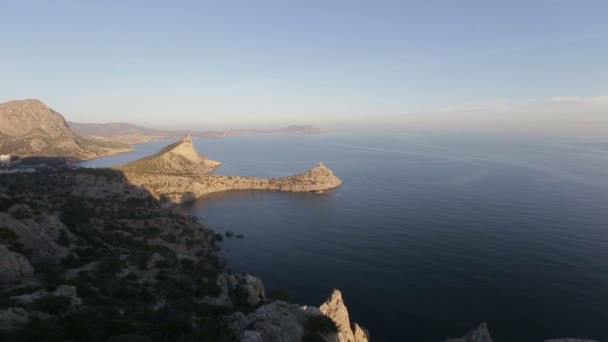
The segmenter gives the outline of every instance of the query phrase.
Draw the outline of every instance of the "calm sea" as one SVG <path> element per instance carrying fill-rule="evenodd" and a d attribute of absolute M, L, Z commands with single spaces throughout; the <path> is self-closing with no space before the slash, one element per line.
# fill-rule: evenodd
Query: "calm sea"
<path fill-rule="evenodd" d="M 208 226 L 220 232 L 229 230 L 246 235 L 243 239 L 225 238 L 222 251 L 233 270 L 255 273 L 263 279 L 269 293 L 279 289 L 286 291 L 294 302 L 319 305 L 334 287 L 342 290 L 352 318 L 370 330 L 373 341 L 441 341 L 445 338 L 460 336 L 484 320 L 497 342 L 538 341 L 552 337 L 577 337 L 608 341 L 608 144 L 606 139 L 515 136 L 491 136 L 334 133 L 314 136 L 268 135 L 195 140 L 199 152 L 224 164 L 216 173 L 268 177 L 277 177 L 305 171 L 323 160 L 345 182 L 341 188 L 323 195 L 264 192 L 237 192 L 214 195 L 180 208 L 183 213 L 200 216 Z M 167 141 L 139 145 L 134 153 L 98 159 L 84 164 L 91 167 L 115 165 L 158 151 Z"/>

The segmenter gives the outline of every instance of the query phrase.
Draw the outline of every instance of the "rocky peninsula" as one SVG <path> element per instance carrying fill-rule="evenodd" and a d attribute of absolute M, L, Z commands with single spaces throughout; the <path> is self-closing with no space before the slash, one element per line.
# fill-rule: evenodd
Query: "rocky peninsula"
<path fill-rule="evenodd" d="M 336 188 L 342 185 L 342 181 L 326 166 L 322 163 L 303 173 L 281 178 L 263 178 L 239 176 L 227 176 L 210 174 L 220 163 L 199 155 L 192 141 L 192 137 L 188 135 L 179 141 L 168 146 L 155 155 L 143 158 L 115 168 L 122 171 L 130 182 L 146 189 L 157 198 L 174 203 L 184 203 L 214 193 L 226 191 L 251 190 L 261 190 L 295 192 L 320 192 Z"/>

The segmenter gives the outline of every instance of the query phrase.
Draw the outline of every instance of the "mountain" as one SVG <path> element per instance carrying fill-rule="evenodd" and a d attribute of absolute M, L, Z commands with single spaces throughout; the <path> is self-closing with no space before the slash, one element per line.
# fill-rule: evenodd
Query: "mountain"
<path fill-rule="evenodd" d="M 319 134 L 325 132 L 320 128 L 308 125 L 293 125 L 278 129 L 238 129 L 228 130 L 226 133 L 229 135 L 239 135 L 262 134 Z"/>
<path fill-rule="evenodd" d="M 198 154 L 194 147 L 191 136 L 188 135 L 181 140 L 167 146 L 154 155 L 142 158 L 124 165 L 118 166 L 117 169 L 129 172 L 141 172 L 149 174 L 175 175 L 180 174 L 201 174 L 208 173 L 212 171 L 221 164 L 218 162 L 207 158 Z"/>
<path fill-rule="evenodd" d="M 38 100 L 27 99 L 10 101 L 0 104 L 0 154 L 13 154 L 25 156 L 58 156 L 76 159 L 87 159 L 130 151 L 130 146 L 118 143 L 97 141 L 85 138 L 72 131 L 63 116 Z"/>
<path fill-rule="evenodd" d="M 214 138 L 224 137 L 234 135 L 278 134 L 319 134 L 324 132 L 322 129 L 308 125 L 299 125 L 289 126 L 278 129 L 234 129 L 222 131 L 196 131 L 174 130 L 162 130 L 149 128 L 128 123 L 107 123 L 103 124 L 93 123 L 83 123 L 69 122 L 69 126 L 76 132 L 81 135 L 97 140 L 107 140 L 118 141 L 130 144 L 139 143 L 160 139 L 183 136 L 190 133 L 193 137 Z"/>

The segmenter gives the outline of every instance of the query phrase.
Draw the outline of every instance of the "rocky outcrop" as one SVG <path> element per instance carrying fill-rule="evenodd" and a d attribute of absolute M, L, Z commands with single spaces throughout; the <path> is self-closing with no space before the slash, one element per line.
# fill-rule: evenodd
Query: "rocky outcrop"
<path fill-rule="evenodd" d="M 220 165 L 219 162 L 212 160 L 198 154 L 193 144 L 192 137 L 188 135 L 179 141 L 169 145 L 156 154 L 117 167 L 117 169 L 130 172 L 142 173 L 156 175 L 176 175 L 205 174 L 212 171 Z"/>
<path fill-rule="evenodd" d="M 308 317 L 322 315 L 318 308 L 302 306 L 295 304 L 291 304 L 281 301 L 275 301 L 275 302 L 261 306 L 245 317 L 242 313 L 235 313 L 229 319 L 232 328 L 239 335 L 239 341 L 256 341 L 260 340 L 266 342 L 300 342 L 305 331 L 304 325 Z"/>
<path fill-rule="evenodd" d="M 56 215 L 45 215 L 34 218 L 16 219 L 12 214 L 4 212 L 0 212 L 0 222 L 2 226 L 13 231 L 18 237 L 17 241 L 28 249 L 32 251 L 32 256 L 33 262 L 49 258 L 60 259 L 68 255 L 68 249 L 57 244 L 55 240 L 62 234 L 71 235 L 65 225 L 59 219 Z M 9 211 L 13 211 L 16 206 L 9 209 Z M 19 208 L 19 210 L 27 210 L 24 208 Z"/>
<path fill-rule="evenodd" d="M 33 277 L 34 270 L 27 259 L 22 255 L 18 253 L 12 252 L 4 245 L 0 243 L 0 285 L 7 284 L 18 283 L 29 277 Z"/>
<path fill-rule="evenodd" d="M 300 342 L 304 336 L 315 336 L 327 342 L 369 342 L 369 333 L 355 323 L 351 324 L 347 310 L 342 299 L 340 291 L 334 290 L 328 301 L 322 304 L 320 308 L 287 303 L 283 301 L 276 301 L 261 306 L 247 316 L 239 312 L 231 315 L 228 320 L 232 328 L 239 337 L 239 341 L 290 342 Z M 314 324 L 309 324 L 310 321 L 318 320 L 320 318 L 334 322 L 338 330 L 328 330 L 322 331 L 310 329 L 317 329 Z"/>
<path fill-rule="evenodd" d="M 222 290 L 222 294 L 247 304 L 251 306 L 255 306 L 262 302 L 266 299 L 264 286 L 262 282 L 259 278 L 249 274 L 232 274 L 222 273 L 218 278 L 217 282 Z"/>
<path fill-rule="evenodd" d="M 480 324 L 477 328 L 470 332 L 462 338 L 450 339 L 443 342 L 492 342 L 486 323 L 485 322 Z"/>
<path fill-rule="evenodd" d="M 82 137 L 73 132 L 67 124 L 63 116 L 50 108 L 38 100 L 17 100 L 0 104 L 0 154 L 13 154 L 25 156 L 56 156 L 80 159 L 87 159 L 130 151 L 133 149 L 129 146 L 117 143 L 96 141 Z"/>
<path fill-rule="evenodd" d="M 332 319 L 337 324 L 339 332 L 339 342 L 365 342 L 369 341 L 369 333 L 362 328 L 356 323 L 351 323 L 348 311 L 344 302 L 340 290 L 335 289 L 330 296 L 327 301 L 320 306 L 320 311 L 326 316 Z"/>

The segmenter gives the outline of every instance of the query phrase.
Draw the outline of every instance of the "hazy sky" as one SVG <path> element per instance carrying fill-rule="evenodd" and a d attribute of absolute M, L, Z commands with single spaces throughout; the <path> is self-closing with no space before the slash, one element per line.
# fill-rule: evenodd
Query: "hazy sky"
<path fill-rule="evenodd" d="M 37 97 L 73 121 L 90 122 L 125 121 L 156 126 L 223 127 L 296 124 L 313 124 L 322 126 L 439 127 L 573 128 L 608 132 L 608 1 L 571 0 L 481 1 L 340 1 L 336 0 L 278 1 L 166 1 L 6 0 L 0 7 L 0 101 Z"/>

